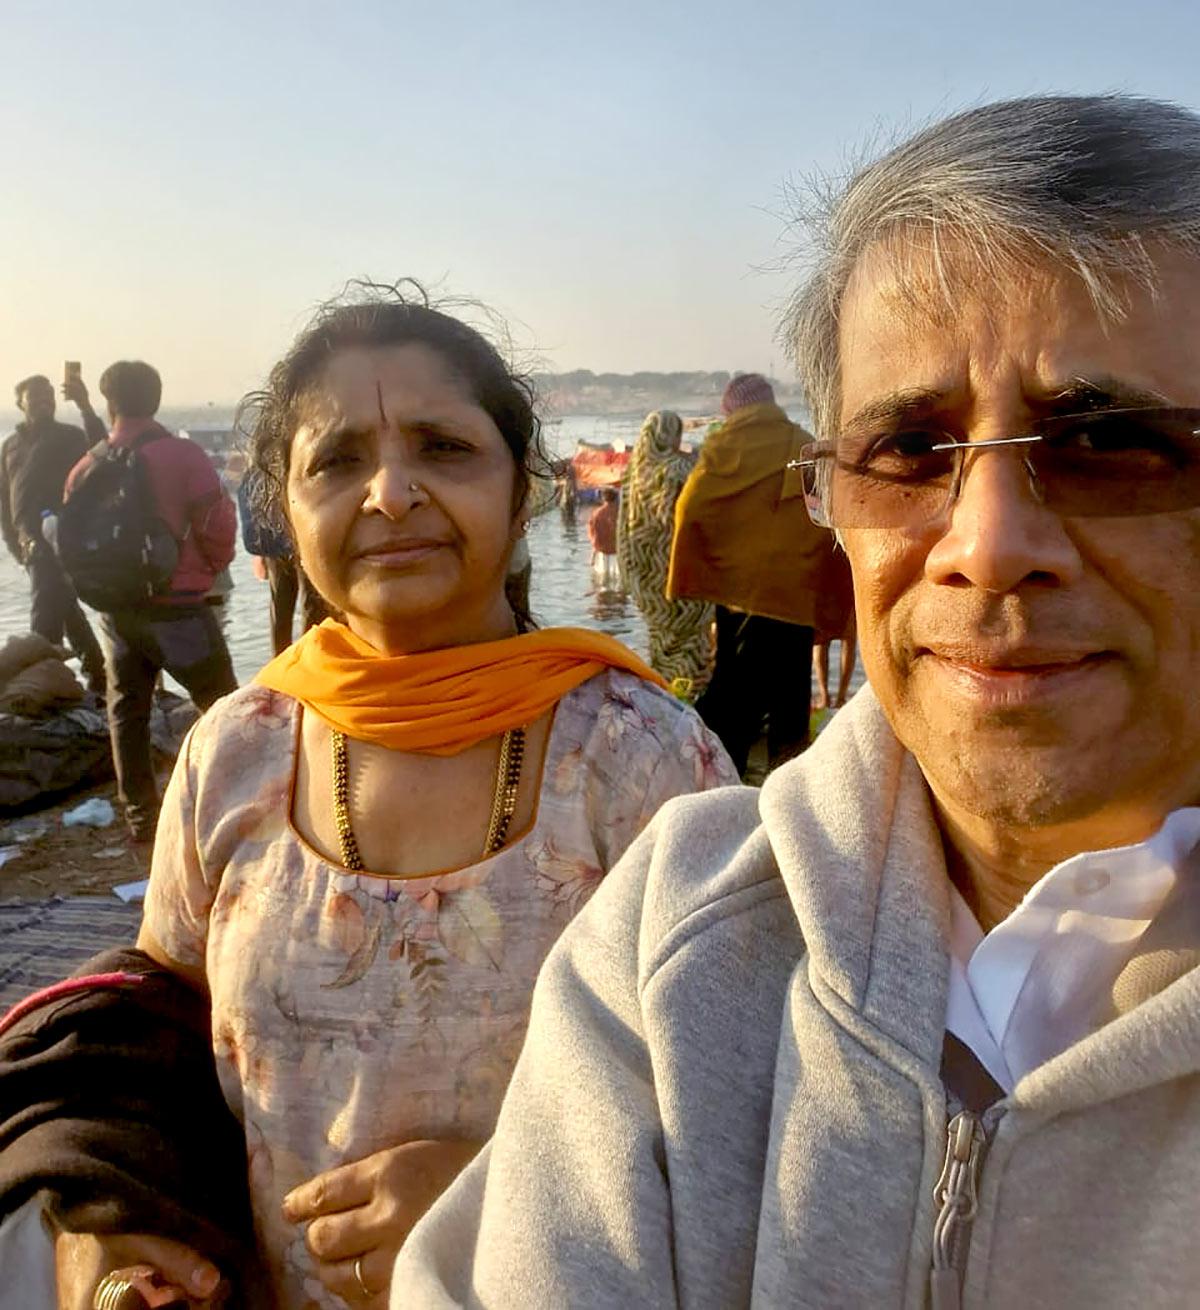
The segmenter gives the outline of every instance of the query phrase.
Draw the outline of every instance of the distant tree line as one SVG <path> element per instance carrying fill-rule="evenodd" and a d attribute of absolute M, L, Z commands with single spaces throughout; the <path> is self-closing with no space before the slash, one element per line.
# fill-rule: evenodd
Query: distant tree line
<path fill-rule="evenodd" d="M 687 414 L 712 414 L 717 412 L 722 392 L 733 374 L 728 371 L 688 371 L 664 372 L 642 371 L 626 374 L 577 369 L 566 373 L 545 373 L 537 375 L 534 381 L 550 415 L 643 413 L 655 408 L 672 408 Z M 772 379 L 777 397 L 784 405 L 799 399 L 799 390 L 794 383 Z"/>

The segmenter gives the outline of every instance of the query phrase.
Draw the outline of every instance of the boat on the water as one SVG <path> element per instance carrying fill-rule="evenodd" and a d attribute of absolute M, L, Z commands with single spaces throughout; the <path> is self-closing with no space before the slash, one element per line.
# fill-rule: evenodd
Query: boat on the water
<path fill-rule="evenodd" d="M 594 503 L 599 500 L 601 491 L 607 487 L 620 487 L 630 456 L 633 443 L 616 436 L 610 441 L 591 441 L 580 438 L 570 462 L 574 474 L 577 500 L 581 503 Z M 707 431 L 717 421 L 710 417 L 690 417 L 683 420 L 684 435 L 681 448 L 685 455 L 694 459 Z"/>
<path fill-rule="evenodd" d="M 570 462 L 574 473 L 577 500 L 582 503 L 594 503 L 599 500 L 601 491 L 607 487 L 619 488 L 628 464 L 630 452 L 625 442 L 619 440 L 609 443 L 595 443 L 580 439 Z"/>

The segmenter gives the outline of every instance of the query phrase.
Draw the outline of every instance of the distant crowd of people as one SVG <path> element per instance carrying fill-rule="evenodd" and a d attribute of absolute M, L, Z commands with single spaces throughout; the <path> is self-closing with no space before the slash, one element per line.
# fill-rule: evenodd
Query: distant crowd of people
<path fill-rule="evenodd" d="M 740 374 L 731 379 L 721 399 L 722 421 L 707 434 L 694 467 L 679 451 L 681 422 L 674 413 L 653 414 L 644 426 L 628 470 L 619 543 L 622 564 L 651 633 L 651 662 L 667 677 L 679 677 L 699 694 L 695 708 L 725 744 L 739 772 L 745 773 L 753 744 L 765 731 L 768 763 L 772 769 L 802 751 L 809 741 L 813 641 L 845 640 L 852 624 L 852 593 L 848 567 L 830 532 L 813 524 L 806 511 L 798 460 L 810 436 L 777 405 L 770 383 L 758 374 Z"/>
<path fill-rule="evenodd" d="M 31 630 L 53 642 L 68 638 L 92 687 L 106 702 L 118 792 L 132 840 L 149 845 L 153 841 L 159 802 L 149 731 L 154 690 L 163 670 L 178 680 L 202 712 L 237 686 L 227 645 L 206 598 L 235 551 L 236 513 L 205 450 L 171 433 L 156 421 L 163 386 L 157 370 L 140 361 L 119 361 L 103 371 L 98 386 L 107 408 L 107 423 L 96 413 L 83 377 L 71 370 L 62 384 L 63 396 L 79 409 L 83 429 L 56 421 L 55 390 L 46 376 L 31 376 L 16 385 L 16 400 L 25 418 L 0 451 L 0 516 L 8 549 L 28 570 L 32 593 Z M 98 641 L 80 605 L 80 597 L 97 611 Z"/>
<path fill-rule="evenodd" d="M 15 397 L 25 418 L 0 451 L 0 521 L 7 546 L 30 575 L 32 631 L 57 644 L 65 637 L 79 660 L 89 688 L 107 703 L 120 800 L 134 842 L 153 840 L 158 801 L 147 735 L 153 690 L 164 671 L 180 681 L 201 712 L 236 685 L 221 622 L 236 525 L 257 575 L 269 584 L 271 645 L 276 655 L 291 645 L 297 615 L 301 632 L 328 617 L 329 607 L 298 564 L 290 527 L 272 506 L 263 474 L 253 469 L 229 482 L 204 449 L 157 424 L 162 382 L 151 365 L 121 360 L 99 378 L 112 431 L 94 410 L 85 381 L 75 369 L 62 382 L 63 397 L 78 407 L 83 428 L 57 422 L 54 386 L 41 374 L 18 382 Z M 698 709 L 744 775 L 753 743 L 765 734 L 770 768 L 800 752 L 808 742 L 814 641 L 820 687 L 825 688 L 828 641 L 844 641 L 838 705 L 844 703 L 852 669 L 853 623 L 848 569 L 829 532 L 811 525 L 791 462 L 808 437 L 777 405 L 766 378 L 740 373 L 721 396 L 723 422 L 707 435 L 698 460 L 681 450 L 682 419 L 670 410 L 649 415 L 633 450 L 620 488 L 606 487 L 587 527 L 601 584 L 626 587 L 646 620 L 651 666 Z M 522 535 L 510 555 L 504 589 L 515 612 L 528 616 L 532 558 Z M 120 531 L 166 556 L 159 577 L 144 576 L 115 542 Z M 142 595 L 105 595 L 120 573 L 135 575 Z M 98 640 L 79 599 L 79 586 L 98 608 Z M 73 544 L 82 536 L 91 542 L 85 558 Z"/>
<path fill-rule="evenodd" d="M 122 799 L 134 831 L 147 836 L 155 804 L 143 724 L 156 672 L 167 668 L 207 710 L 189 733 L 161 803 L 140 936 L 0 1018 L 0 1306 L 445 1310 L 457 1307 L 728 1310 L 732 1307 L 1175 1307 L 1195 1304 L 1200 1267 L 1194 1215 L 1200 1120 L 1200 115 L 1167 103 L 1108 95 L 1036 97 L 979 106 L 928 126 L 832 188 L 787 323 L 815 434 L 792 424 L 760 375 L 734 376 L 696 462 L 683 457 L 679 416 L 659 411 L 645 420 L 618 499 L 606 496 L 588 532 L 596 555 L 615 556 L 650 631 L 651 664 L 602 633 L 531 623 L 525 538 L 547 460 L 530 382 L 476 329 L 411 285 L 363 285 L 319 310 L 243 407 L 251 517 L 280 535 L 254 538 L 281 597 L 310 584 L 326 613 L 239 690 L 206 594 L 232 554 L 236 514 L 207 455 L 155 423 L 161 384 L 145 363 L 114 364 L 99 380 L 110 423 L 101 423 L 77 374 L 65 384 L 89 435 L 55 424 L 53 389 L 40 377 L 17 388 L 26 421 L 3 448 L 4 538 L 29 569 L 41 631 L 70 638 L 109 705 Z M 858 642 L 869 681 L 804 753 L 814 649 Z M 764 731 L 773 771 L 761 788 L 739 785 L 752 743 Z M 99 612 L 101 665 L 75 596 Z"/>
<path fill-rule="evenodd" d="M 118 361 L 103 372 L 97 385 L 107 410 L 107 422 L 97 414 L 81 373 L 70 367 L 60 390 L 79 411 L 82 427 L 58 422 L 55 388 L 46 375 L 26 377 L 14 389 L 24 419 L 0 448 L 0 527 L 6 547 L 29 575 L 31 595 L 30 631 L 57 645 L 65 639 L 79 659 L 88 689 L 106 706 L 120 801 L 132 841 L 148 847 L 154 839 L 159 800 L 148 732 L 153 698 L 164 671 L 180 683 L 201 712 L 238 686 L 220 619 L 239 516 L 213 460 L 200 445 L 170 432 L 156 421 L 163 387 L 157 370 L 142 361 Z M 290 645 L 297 608 L 304 628 L 324 619 L 327 607 L 299 570 L 287 526 L 267 520 L 252 478 L 242 480 L 237 492 L 243 545 L 270 588 L 270 631 L 276 654 Z M 80 602 L 81 598 L 96 612 L 97 634 Z"/>

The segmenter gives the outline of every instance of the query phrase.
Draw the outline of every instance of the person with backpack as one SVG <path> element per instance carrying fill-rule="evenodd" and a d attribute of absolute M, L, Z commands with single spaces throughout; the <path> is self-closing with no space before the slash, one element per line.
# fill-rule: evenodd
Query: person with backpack
<path fill-rule="evenodd" d="M 153 840 L 159 804 L 148 731 L 153 689 L 162 669 L 183 685 L 201 712 L 237 686 L 228 648 L 205 598 L 217 574 L 233 560 L 237 514 L 207 453 L 200 446 L 172 434 L 154 420 L 162 394 L 158 371 L 142 361 L 120 361 L 107 368 L 98 382 L 112 423 L 111 435 L 93 409 L 83 379 L 73 378 L 64 385 L 64 395 L 79 407 L 87 433 L 96 443 L 69 473 L 57 528 L 59 557 L 83 600 L 101 612 L 100 633 L 106 663 L 110 730 L 119 794 L 132 838 L 139 843 Z"/>
<path fill-rule="evenodd" d="M 16 402 L 25 417 L 0 448 L 0 533 L 10 553 L 28 571 L 31 587 L 30 631 L 59 646 L 65 634 L 80 662 L 90 690 L 103 694 L 105 681 L 103 657 L 95 635 L 44 531 L 45 518 L 59 514 L 66 475 L 85 451 L 88 439 L 78 427 L 56 422 L 54 386 L 46 376 L 34 375 L 16 384 Z"/>

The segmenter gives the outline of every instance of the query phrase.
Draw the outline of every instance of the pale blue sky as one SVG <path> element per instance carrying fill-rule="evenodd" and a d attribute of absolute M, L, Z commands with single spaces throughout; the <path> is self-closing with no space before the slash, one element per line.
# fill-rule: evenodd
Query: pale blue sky
<path fill-rule="evenodd" d="M 553 367 L 604 370 L 788 367 L 771 336 L 786 276 L 764 270 L 781 253 L 783 184 L 814 169 L 837 170 L 864 140 L 990 98 L 1041 91 L 1129 90 L 1200 106 L 1200 7 L 1191 0 L 1022 0 L 978 6 L 929 0 L 707 3 L 456 2 L 157 0 L 1 0 L 4 68 L 0 85 L 7 195 L 0 211 L 0 385 L 34 370 L 59 374 L 63 357 L 81 358 L 90 377 L 114 357 L 143 355 L 163 370 L 169 404 L 228 400 L 258 381 L 316 301 L 356 274 L 413 275 L 486 300 L 511 319 L 519 342 Z"/>

